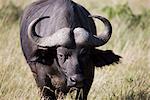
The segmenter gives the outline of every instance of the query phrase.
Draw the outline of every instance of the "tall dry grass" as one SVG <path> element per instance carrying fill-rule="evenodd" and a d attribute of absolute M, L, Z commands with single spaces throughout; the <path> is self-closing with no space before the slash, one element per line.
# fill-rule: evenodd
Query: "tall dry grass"
<path fill-rule="evenodd" d="M 113 0 L 109 1 L 103 0 L 74 0 L 79 3 L 80 3 L 86 7 L 92 14 L 99 14 L 109 18 L 113 26 L 113 33 L 112 37 L 108 43 L 104 46 L 98 48 L 105 50 L 107 49 L 112 50 L 116 53 L 121 55 L 123 57 L 121 63 L 109 66 L 106 66 L 102 68 L 97 68 L 95 71 L 95 76 L 93 84 L 87 100 L 150 100 L 150 29 L 149 24 L 150 26 L 150 21 L 149 16 L 150 18 L 149 9 L 149 1 L 147 0 L 139 1 L 135 0 L 131 1 L 123 0 Z M 25 6 L 36 0 L 16 1 L 18 0 L 0 0 L 0 100 L 39 100 L 40 96 L 31 72 L 27 64 L 26 63 L 21 50 L 19 36 L 19 17 L 21 13 Z M 96 19 L 96 23 L 98 27 L 98 31 L 102 31 L 103 27 L 103 23 L 99 23 Z"/>

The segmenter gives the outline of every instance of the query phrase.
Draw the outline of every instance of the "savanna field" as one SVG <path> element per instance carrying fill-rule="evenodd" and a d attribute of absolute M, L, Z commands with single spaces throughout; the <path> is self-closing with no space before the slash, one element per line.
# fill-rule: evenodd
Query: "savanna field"
<path fill-rule="evenodd" d="M 115 64 L 101 68 L 96 68 L 94 81 L 92 87 L 88 96 L 88 100 L 150 100 L 150 0 L 88 0 L 73 0 L 81 4 L 90 11 L 91 14 L 96 15 L 100 15 L 104 16 L 109 19 L 112 24 L 113 28 L 113 32 L 112 37 L 109 42 L 105 45 L 98 48 L 104 50 L 113 50 L 114 53 L 123 56 L 119 64 Z M 19 19 L 23 10 L 25 6 L 36 0 L 0 0 L 0 100 L 40 100 L 40 96 L 30 69 L 26 63 L 24 57 L 22 53 L 20 44 L 19 27 Z M 102 23 L 95 19 L 98 33 L 102 31 L 104 27 Z M 70 100 L 69 95 L 66 100 Z"/>

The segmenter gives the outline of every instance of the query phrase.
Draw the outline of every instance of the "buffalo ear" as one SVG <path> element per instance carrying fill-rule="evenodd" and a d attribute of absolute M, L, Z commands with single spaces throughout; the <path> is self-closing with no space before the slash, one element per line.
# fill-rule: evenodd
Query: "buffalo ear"
<path fill-rule="evenodd" d="M 118 55 L 114 54 L 112 50 L 106 50 L 106 51 L 95 49 L 93 53 L 92 54 L 92 61 L 93 59 L 94 66 L 99 67 L 101 67 L 107 65 L 114 64 L 114 63 L 118 64 L 120 61 L 120 60 L 122 57 Z"/>
<path fill-rule="evenodd" d="M 49 48 L 45 49 L 38 49 L 32 53 L 32 55 L 30 57 L 29 62 L 36 62 L 44 64 L 49 65 L 53 63 L 53 60 L 56 56 L 56 49 L 54 48 Z"/>

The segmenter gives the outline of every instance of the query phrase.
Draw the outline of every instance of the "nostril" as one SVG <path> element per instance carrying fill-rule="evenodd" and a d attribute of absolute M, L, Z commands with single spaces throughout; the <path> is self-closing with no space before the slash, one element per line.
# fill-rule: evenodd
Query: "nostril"
<path fill-rule="evenodd" d="M 74 80 L 75 79 L 70 77 L 67 81 L 67 86 L 72 87 L 76 85 L 76 81 Z"/>
<path fill-rule="evenodd" d="M 79 74 L 77 74 L 71 77 L 70 78 L 71 81 L 74 82 L 79 83 L 77 82 L 82 82 L 83 80 L 83 76 Z"/>
<path fill-rule="evenodd" d="M 83 86 L 83 79 L 82 75 L 78 74 L 77 74 L 73 76 L 72 75 L 69 79 L 68 77 L 67 84 L 67 86 L 74 87 L 72 86 L 81 87 Z"/>
<path fill-rule="evenodd" d="M 72 77 L 69 79 L 73 82 L 77 82 L 76 81 L 74 77 Z"/>

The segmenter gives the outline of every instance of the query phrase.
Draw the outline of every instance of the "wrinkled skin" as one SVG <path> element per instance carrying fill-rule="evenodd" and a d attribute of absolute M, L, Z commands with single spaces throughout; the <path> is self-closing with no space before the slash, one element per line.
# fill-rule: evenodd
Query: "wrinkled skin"
<path fill-rule="evenodd" d="M 58 99 L 58 94 L 62 92 L 65 96 L 71 88 L 75 87 L 79 89 L 83 87 L 83 98 L 79 98 L 85 100 L 86 100 L 89 91 L 93 81 L 94 73 L 95 66 L 100 67 L 111 64 L 116 63 L 119 61 L 120 56 L 116 55 L 111 51 L 106 51 L 98 50 L 91 46 L 77 44 L 73 41 L 69 46 L 62 46 L 62 45 L 50 47 L 41 47 L 33 43 L 29 38 L 27 34 L 28 32 L 28 27 L 31 22 L 36 18 L 40 16 L 50 16 L 50 19 L 46 19 L 38 23 L 36 27 L 37 34 L 43 37 L 49 36 L 58 30 L 64 27 L 68 27 L 72 29 L 77 27 L 81 27 L 85 29 L 90 33 L 96 35 L 96 28 L 93 19 L 88 17 L 90 14 L 85 8 L 69 0 L 41 0 L 34 3 L 27 7 L 22 16 L 21 21 L 21 30 L 20 34 L 21 42 L 22 49 L 26 60 L 29 65 L 34 76 L 37 84 L 41 91 L 45 99 L 54 100 Z"/>

